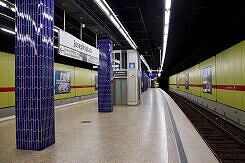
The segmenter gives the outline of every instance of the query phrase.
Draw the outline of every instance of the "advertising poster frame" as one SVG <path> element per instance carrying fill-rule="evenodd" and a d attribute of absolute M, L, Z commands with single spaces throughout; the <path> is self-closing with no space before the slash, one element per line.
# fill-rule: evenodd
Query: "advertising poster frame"
<path fill-rule="evenodd" d="M 210 66 L 203 68 L 203 93 L 205 93 L 212 94 L 212 67 Z"/>
<path fill-rule="evenodd" d="M 185 76 L 185 89 L 189 89 L 189 73 L 186 73 Z"/>
<path fill-rule="evenodd" d="M 70 93 L 71 91 L 71 72 L 69 71 L 65 71 L 55 70 L 55 94 L 61 94 Z"/>
<path fill-rule="evenodd" d="M 178 89 L 179 87 L 179 75 L 177 75 L 176 78 L 176 85 Z"/>

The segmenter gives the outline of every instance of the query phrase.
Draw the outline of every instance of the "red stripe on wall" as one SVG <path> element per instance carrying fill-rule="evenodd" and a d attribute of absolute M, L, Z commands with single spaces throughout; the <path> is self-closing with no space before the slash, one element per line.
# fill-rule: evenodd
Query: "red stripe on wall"
<path fill-rule="evenodd" d="M 0 92 L 11 92 L 15 91 L 15 87 L 9 87 L 5 88 L 0 88 Z"/>
<path fill-rule="evenodd" d="M 0 88 L 0 92 L 14 92 L 15 91 L 15 87 L 8 87 L 4 88 Z M 74 88 L 91 88 L 96 86 L 92 85 L 88 85 L 86 86 L 71 86 L 72 90 Z M 54 89 L 55 89 L 55 88 L 54 87 Z"/>
<path fill-rule="evenodd" d="M 203 85 L 197 84 L 191 84 L 188 86 L 195 87 L 203 87 Z"/>
<path fill-rule="evenodd" d="M 215 85 L 211 87 L 214 88 L 219 89 L 230 90 L 245 91 L 245 86 L 241 86 L 231 85 Z"/>
<path fill-rule="evenodd" d="M 241 91 L 245 91 L 245 86 L 230 85 L 212 85 L 212 88 L 217 89 L 232 90 Z M 203 87 L 203 85 L 197 84 L 191 84 L 188 86 L 193 87 Z M 179 86 L 185 86 L 185 84 L 179 84 Z M 168 85 L 173 85 L 177 86 L 177 84 L 170 84 Z"/>

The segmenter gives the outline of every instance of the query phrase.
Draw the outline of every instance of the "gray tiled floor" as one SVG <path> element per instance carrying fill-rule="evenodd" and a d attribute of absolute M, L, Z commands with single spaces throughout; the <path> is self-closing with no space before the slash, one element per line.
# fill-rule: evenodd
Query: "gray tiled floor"
<path fill-rule="evenodd" d="M 142 103 L 138 106 L 114 106 L 114 113 L 97 113 L 97 100 L 82 103 L 61 108 L 56 111 L 56 143 L 42 151 L 31 151 L 17 150 L 15 147 L 15 120 L 9 120 L 0 123 L 0 162 L 87 162 L 151 162 L 155 163 L 174 162 L 179 162 L 177 148 L 172 134 L 168 134 L 169 130 L 164 118 L 165 110 L 161 99 L 163 95 L 156 89 L 149 89 L 143 96 Z M 215 158 L 202 141 L 200 150 L 205 151 L 201 153 L 193 151 L 191 156 L 190 151 L 191 144 L 183 144 L 184 148 L 188 148 L 187 153 L 188 157 L 193 157 L 190 162 L 194 162 L 203 157 L 211 157 L 209 163 L 215 162 Z M 188 136 L 194 137 L 195 142 L 201 141 L 199 135 L 194 132 L 194 136 L 190 133 L 180 133 L 180 136 L 184 138 L 183 142 L 188 143 Z M 183 113 L 180 113 L 180 119 L 183 118 L 185 123 L 189 123 L 185 118 L 181 117 Z M 175 122 L 178 128 L 182 122 Z M 90 123 L 80 123 L 83 121 L 93 121 Z M 176 110 L 172 113 L 175 117 L 177 111 Z M 193 132 L 193 127 L 188 130 Z M 202 155 L 202 157 L 196 156 L 197 155 Z"/>

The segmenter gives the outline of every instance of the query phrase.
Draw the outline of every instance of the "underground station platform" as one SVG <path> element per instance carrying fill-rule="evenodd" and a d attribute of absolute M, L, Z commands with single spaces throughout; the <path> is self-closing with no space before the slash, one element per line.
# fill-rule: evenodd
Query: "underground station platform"
<path fill-rule="evenodd" d="M 55 135 L 56 139 L 55 144 L 41 151 L 20 150 L 16 149 L 15 130 L 15 119 L 0 122 L 0 128 L 1 132 L 0 136 L 1 146 L 0 158 L 1 162 L 160 162 L 205 162 L 214 163 L 218 161 L 212 152 L 196 130 L 192 124 L 171 97 L 165 92 L 158 88 L 149 88 L 143 95 L 141 104 L 137 106 L 131 106 L 115 105 L 113 113 L 97 113 L 98 107 L 97 98 L 86 100 L 73 104 L 68 104 L 64 106 L 59 106 L 55 108 L 55 120 L 56 128 Z"/>
<path fill-rule="evenodd" d="M 125 0 L 121 1 L 109 0 L 0 0 L 0 163 L 16 163 L 37 162 L 58 163 L 62 162 L 97 163 L 245 163 L 245 20 L 244 5 L 242 1 L 200 0 Z"/>

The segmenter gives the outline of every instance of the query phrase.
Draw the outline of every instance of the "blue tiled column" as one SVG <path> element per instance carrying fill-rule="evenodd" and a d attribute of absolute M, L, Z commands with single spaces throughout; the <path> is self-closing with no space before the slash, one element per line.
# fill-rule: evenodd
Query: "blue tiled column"
<path fill-rule="evenodd" d="M 98 86 L 99 84 L 98 91 L 98 111 L 101 112 L 112 112 L 113 110 L 113 85 L 112 81 L 113 77 L 113 71 L 112 67 L 113 61 L 112 54 L 113 48 L 113 44 L 111 40 L 112 39 L 101 39 L 98 41 L 99 57 L 98 77 Z"/>
<path fill-rule="evenodd" d="M 15 100 L 16 104 L 15 108 L 16 118 L 16 144 L 18 149 L 35 150 L 41 150 L 49 146 L 55 142 L 55 132 L 54 101 L 54 88 L 53 84 L 54 68 L 54 55 L 53 44 L 54 40 L 53 36 L 54 18 L 54 0 L 15 0 L 16 4 L 16 32 L 15 55 Z"/>

